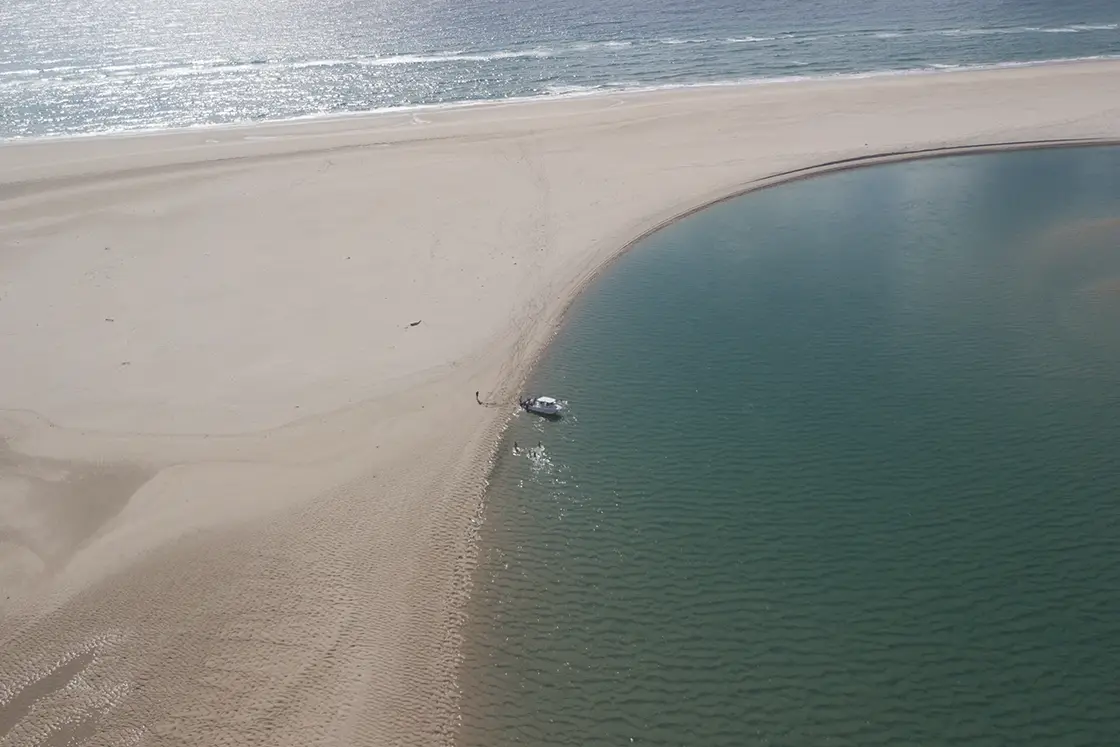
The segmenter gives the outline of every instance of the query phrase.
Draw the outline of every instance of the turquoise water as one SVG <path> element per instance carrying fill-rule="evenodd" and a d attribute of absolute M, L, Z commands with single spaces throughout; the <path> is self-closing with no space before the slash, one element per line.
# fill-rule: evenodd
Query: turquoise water
<path fill-rule="evenodd" d="M 578 301 L 530 385 L 569 400 L 570 415 L 557 424 L 520 414 L 510 428 L 488 497 L 462 676 L 464 745 L 1105 745 L 1120 735 L 1120 269 L 1120 149 L 1092 148 L 968 156 L 867 168 L 784 185 L 715 206 L 650 237 L 612 266 Z"/>
<path fill-rule="evenodd" d="M 0 7 L 0 138 L 253 121 L 515 97 L 552 96 L 638 88 L 817 76 L 927 70 L 1057 59 L 1120 55 L 1120 7 L 1115 0 L 640 0 L 555 0 L 529 3 L 506 0 L 253 0 L 7 0 Z"/>

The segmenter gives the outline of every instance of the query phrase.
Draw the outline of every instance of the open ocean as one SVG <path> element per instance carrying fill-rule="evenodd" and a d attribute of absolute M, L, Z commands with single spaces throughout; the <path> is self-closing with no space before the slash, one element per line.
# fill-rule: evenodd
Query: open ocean
<path fill-rule="evenodd" d="M 559 96 L 652 87 L 726 83 L 834 75 L 885 74 L 1050 60 L 1120 55 L 1120 2 L 1103 0 L 563 0 L 537 3 L 501 0 L 8 0 L 0 5 L 0 138 L 87 133 L 258 121 L 518 97 Z"/>

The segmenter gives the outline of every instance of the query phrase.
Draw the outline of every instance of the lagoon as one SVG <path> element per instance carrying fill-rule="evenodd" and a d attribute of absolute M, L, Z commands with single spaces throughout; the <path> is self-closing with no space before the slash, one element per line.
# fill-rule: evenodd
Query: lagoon
<path fill-rule="evenodd" d="M 461 675 L 464 745 L 1006 745 L 1098 745 L 1120 733 L 1114 674 L 1120 670 L 1120 459 L 1120 148 L 1093 147 L 972 155 L 870 167 L 785 184 L 716 205 L 648 237 L 612 265 L 577 301 L 528 386 L 570 400 L 570 415 L 557 424 L 520 414 L 510 426 L 488 493 Z"/>

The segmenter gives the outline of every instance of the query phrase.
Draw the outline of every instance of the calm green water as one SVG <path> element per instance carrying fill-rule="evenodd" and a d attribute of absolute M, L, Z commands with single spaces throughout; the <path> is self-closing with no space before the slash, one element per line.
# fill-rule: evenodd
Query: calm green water
<path fill-rule="evenodd" d="M 1120 729 L 1120 149 L 1091 148 L 960 157 L 871 168 L 781 186 L 714 207 L 657 234 L 620 260 L 584 295 L 535 376 L 532 387 L 570 400 L 571 415 L 557 424 L 521 415 L 512 426 L 490 492 L 462 677 L 465 745 L 1115 745 Z M 512 455 L 513 442 L 538 448 Z"/>

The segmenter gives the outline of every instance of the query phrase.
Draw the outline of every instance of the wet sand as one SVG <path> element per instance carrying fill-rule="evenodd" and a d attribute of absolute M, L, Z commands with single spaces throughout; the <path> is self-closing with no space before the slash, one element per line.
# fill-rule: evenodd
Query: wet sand
<path fill-rule="evenodd" d="M 642 233 L 713 200 L 818 166 L 885 154 L 1030 141 L 1111 139 L 1120 135 L 1120 62 L 1089 62 L 985 71 L 630 94 L 145 135 L 30 142 L 0 146 L 0 654 L 0 746 L 88 738 L 87 744 L 439 744 L 454 737 L 459 619 L 468 585 L 473 531 L 494 442 L 519 393 L 519 383 L 575 293 L 596 271 Z"/>

